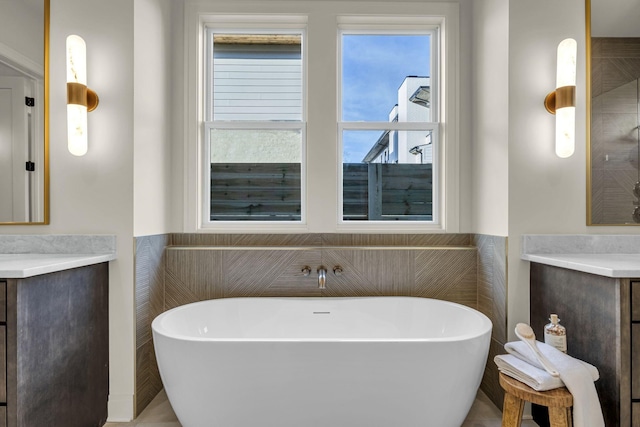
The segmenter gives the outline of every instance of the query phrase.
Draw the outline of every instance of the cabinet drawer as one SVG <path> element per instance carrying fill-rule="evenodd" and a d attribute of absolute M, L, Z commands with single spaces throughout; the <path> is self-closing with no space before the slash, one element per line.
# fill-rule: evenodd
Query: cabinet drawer
<path fill-rule="evenodd" d="M 640 427 L 640 403 L 633 403 L 632 406 L 632 421 L 631 426 L 634 427 Z"/>

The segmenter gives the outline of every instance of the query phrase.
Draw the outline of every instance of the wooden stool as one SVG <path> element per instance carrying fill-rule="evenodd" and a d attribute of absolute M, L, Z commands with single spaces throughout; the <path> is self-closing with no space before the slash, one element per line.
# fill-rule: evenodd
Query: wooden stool
<path fill-rule="evenodd" d="M 564 387 L 545 391 L 537 391 L 522 383 L 502 373 L 499 373 L 499 382 L 505 392 L 502 422 L 502 427 L 521 427 L 523 410 L 525 401 L 548 407 L 549 411 L 549 421 L 551 427 L 572 427 L 572 418 L 571 409 L 573 402 L 572 394 Z"/>

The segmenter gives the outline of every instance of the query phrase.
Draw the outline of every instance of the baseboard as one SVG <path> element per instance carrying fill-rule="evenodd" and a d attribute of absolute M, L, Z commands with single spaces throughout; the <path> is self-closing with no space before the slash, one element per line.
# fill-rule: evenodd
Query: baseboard
<path fill-rule="evenodd" d="M 107 422 L 129 422 L 133 420 L 134 408 L 134 394 L 120 394 L 118 395 L 110 394 L 108 401 L 108 415 Z"/>

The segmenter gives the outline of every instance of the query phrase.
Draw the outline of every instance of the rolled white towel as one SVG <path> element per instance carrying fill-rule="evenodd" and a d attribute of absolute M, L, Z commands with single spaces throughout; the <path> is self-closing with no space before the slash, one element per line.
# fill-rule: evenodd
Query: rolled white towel
<path fill-rule="evenodd" d="M 499 371 L 527 385 L 533 389 L 539 391 L 544 391 L 564 387 L 563 381 L 558 377 L 554 377 L 548 373 L 544 369 L 540 369 L 525 361 L 511 354 L 499 355 L 494 357 L 494 361 L 498 367 Z"/>
<path fill-rule="evenodd" d="M 560 378 L 573 396 L 573 421 L 574 427 L 604 427 L 604 421 L 600 404 L 595 388 L 594 381 L 600 377 L 597 368 L 583 361 L 574 358 L 550 346 L 538 341 L 537 345 L 540 350 L 560 373 Z M 539 368 L 543 369 L 532 350 L 523 341 L 505 343 L 505 351 Z"/>

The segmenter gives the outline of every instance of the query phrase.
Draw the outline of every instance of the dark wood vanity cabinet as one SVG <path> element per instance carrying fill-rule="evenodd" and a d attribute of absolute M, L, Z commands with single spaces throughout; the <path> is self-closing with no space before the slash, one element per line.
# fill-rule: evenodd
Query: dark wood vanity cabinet
<path fill-rule="evenodd" d="M 597 367 L 601 378 L 595 383 L 607 427 L 640 427 L 640 279 L 606 277 L 532 262 L 530 272 L 530 311 L 531 325 L 540 342 L 544 340 L 543 329 L 551 313 L 557 313 L 567 330 L 567 341 L 568 353 L 572 356 L 586 361 Z M 547 425 L 539 408 L 533 408 L 534 418 L 541 426 Z"/>
<path fill-rule="evenodd" d="M 108 392 L 108 262 L 20 279 L 0 279 L 0 390 L 0 427 L 102 427 L 106 421 Z"/>

